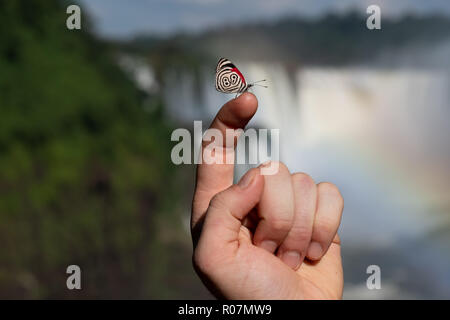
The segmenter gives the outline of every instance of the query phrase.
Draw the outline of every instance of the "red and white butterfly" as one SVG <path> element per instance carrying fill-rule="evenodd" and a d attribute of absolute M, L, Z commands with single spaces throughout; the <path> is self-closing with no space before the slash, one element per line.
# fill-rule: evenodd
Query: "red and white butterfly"
<path fill-rule="evenodd" d="M 250 88 L 254 86 L 257 82 L 261 82 L 266 80 L 261 80 L 254 83 L 248 84 L 247 83 L 244 77 L 237 67 L 229 60 L 225 58 L 222 58 L 218 61 L 216 69 L 215 86 L 217 91 L 225 93 L 242 93 L 246 91 Z M 267 87 L 268 86 L 262 86 Z"/>

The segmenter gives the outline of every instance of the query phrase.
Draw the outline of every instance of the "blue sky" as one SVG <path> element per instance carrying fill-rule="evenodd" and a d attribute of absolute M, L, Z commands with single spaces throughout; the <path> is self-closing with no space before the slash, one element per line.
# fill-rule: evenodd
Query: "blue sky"
<path fill-rule="evenodd" d="M 287 15 L 297 15 L 309 17 L 316 17 L 328 12 L 342 13 L 354 9 L 364 12 L 371 3 L 381 6 L 382 16 L 392 16 L 396 17 L 406 13 L 426 14 L 439 12 L 450 16 L 450 0 L 77 0 L 83 10 L 87 11 L 93 19 L 98 34 L 110 38 L 124 38 L 132 36 L 138 33 L 147 33 L 166 34 L 182 30 L 189 31 L 199 31 L 212 26 L 259 20 L 271 20 Z"/>

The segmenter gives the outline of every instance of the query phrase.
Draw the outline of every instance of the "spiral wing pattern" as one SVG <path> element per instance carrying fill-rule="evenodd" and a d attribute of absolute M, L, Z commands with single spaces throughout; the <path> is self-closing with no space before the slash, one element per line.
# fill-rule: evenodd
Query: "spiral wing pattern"
<path fill-rule="evenodd" d="M 225 93 L 240 93 L 245 92 L 248 88 L 244 77 L 232 62 L 225 58 L 221 58 L 218 62 L 216 69 L 216 73 L 215 84 L 216 90 Z"/>

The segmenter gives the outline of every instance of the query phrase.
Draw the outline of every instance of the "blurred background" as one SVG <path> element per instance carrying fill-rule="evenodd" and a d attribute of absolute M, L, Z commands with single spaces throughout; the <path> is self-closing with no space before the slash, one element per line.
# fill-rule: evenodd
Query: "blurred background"
<path fill-rule="evenodd" d="M 324 0 L 144 0 L 2 0 L 0 8 L 0 298 L 39 299 L 115 298 L 178 299 L 212 298 L 192 271 L 189 217 L 195 170 L 193 165 L 175 166 L 170 160 L 172 130 L 182 127 L 192 130 L 194 120 L 204 120 L 204 130 L 221 105 L 233 96 L 214 91 L 214 68 L 219 57 L 228 57 L 239 67 L 249 82 L 267 78 L 269 89 L 254 88 L 260 107 L 249 127 L 280 129 L 280 158 L 291 170 L 308 172 L 316 181 L 331 181 L 339 187 L 346 201 L 341 232 L 345 279 L 344 299 L 450 299 L 450 2 L 443 0 L 344 0 L 340 1 Z M 82 269 L 82 291 L 66 289 L 66 268 L 73 263 Z M 66 29 L 66 7 L 72 3 L 81 6 L 82 30 Z M 377 264 L 381 269 L 381 290 L 366 289 L 366 267 Z M 366 29 L 367 7 L 373 3 L 381 8 L 381 30 Z M 236 173 L 236 180 L 248 167 L 240 166 Z"/>

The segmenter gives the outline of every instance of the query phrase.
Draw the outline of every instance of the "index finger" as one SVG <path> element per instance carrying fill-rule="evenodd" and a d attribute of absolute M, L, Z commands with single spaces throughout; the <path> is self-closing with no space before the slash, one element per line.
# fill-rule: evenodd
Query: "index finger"
<path fill-rule="evenodd" d="M 232 145 L 226 145 L 226 129 L 243 129 L 247 124 L 256 112 L 258 103 L 256 98 L 252 93 L 245 92 L 237 98 L 229 101 L 221 108 L 212 123 L 209 129 L 215 129 L 222 134 L 222 141 L 202 142 L 201 151 L 202 160 L 197 169 L 197 176 L 192 208 L 191 227 L 194 228 L 199 220 L 203 217 L 213 196 L 229 187 L 233 184 L 234 161 L 234 156 L 237 139 L 233 139 Z M 205 148 L 212 143 L 217 143 L 214 146 L 216 152 L 220 152 L 218 156 L 222 159 L 233 159 L 233 163 L 227 163 L 225 160 L 221 163 L 205 163 L 203 156 Z"/>

